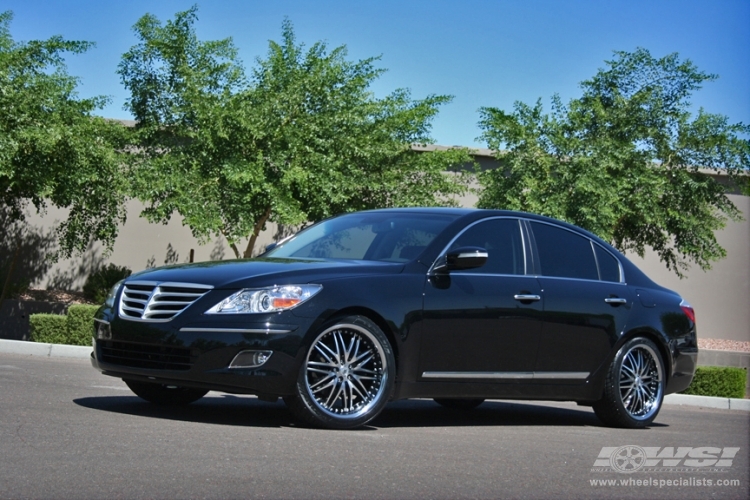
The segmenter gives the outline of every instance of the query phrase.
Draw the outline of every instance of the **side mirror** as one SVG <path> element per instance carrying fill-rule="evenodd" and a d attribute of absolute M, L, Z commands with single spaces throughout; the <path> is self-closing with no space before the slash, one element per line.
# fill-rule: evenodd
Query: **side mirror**
<path fill-rule="evenodd" d="M 263 253 L 266 253 L 275 248 L 278 246 L 278 242 L 273 242 L 268 245 L 265 248 Z"/>
<path fill-rule="evenodd" d="M 443 273 L 455 270 L 463 270 L 477 268 L 485 265 L 488 258 L 488 252 L 484 248 L 478 247 L 463 247 L 450 251 L 444 256 L 440 257 L 438 261 L 433 268 L 433 271 L 437 273 Z"/>

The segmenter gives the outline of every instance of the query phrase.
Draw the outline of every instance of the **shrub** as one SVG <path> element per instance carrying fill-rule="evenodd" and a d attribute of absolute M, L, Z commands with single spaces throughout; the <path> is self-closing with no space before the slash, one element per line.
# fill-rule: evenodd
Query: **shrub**
<path fill-rule="evenodd" d="M 132 272 L 128 267 L 120 267 L 111 263 L 106 266 L 100 268 L 88 276 L 83 288 L 84 296 L 89 300 L 96 303 L 103 304 L 111 288 L 119 281 L 129 276 Z"/>
<path fill-rule="evenodd" d="M 29 318 L 31 328 L 30 339 L 35 342 L 46 343 L 76 345 L 90 345 L 94 330 L 94 315 L 100 306 L 88 305 L 70 305 L 67 315 L 43 314 L 32 314 Z"/>
<path fill-rule="evenodd" d="M 746 369 L 734 367 L 723 367 L 703 366 L 697 367 L 695 376 L 690 386 L 681 393 L 686 394 L 732 398 L 745 398 L 747 375 Z"/>
<path fill-rule="evenodd" d="M 67 320 L 66 316 L 54 314 L 32 314 L 29 316 L 30 328 L 30 340 L 43 343 L 55 343 L 57 344 L 66 343 L 67 337 Z"/>
<path fill-rule="evenodd" d="M 95 305 L 72 305 L 68 307 L 67 318 L 67 334 L 68 338 L 65 344 L 78 345 L 90 345 L 92 336 L 94 335 L 94 316 L 99 307 Z"/>

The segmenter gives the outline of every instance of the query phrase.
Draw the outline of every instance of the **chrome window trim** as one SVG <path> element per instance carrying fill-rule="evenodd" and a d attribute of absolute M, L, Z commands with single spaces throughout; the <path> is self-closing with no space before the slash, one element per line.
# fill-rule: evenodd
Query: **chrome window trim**
<path fill-rule="evenodd" d="M 610 254 L 618 263 L 620 274 L 620 282 L 614 282 L 597 279 L 599 280 L 593 280 L 581 278 L 574 278 L 551 276 L 541 274 L 539 277 L 576 280 L 583 281 L 595 281 L 609 283 L 618 283 L 625 284 L 624 277 L 624 269 L 619 258 L 597 242 L 588 236 L 571 229 L 551 222 L 532 219 L 524 219 L 531 223 L 537 223 L 544 224 L 570 232 L 580 237 L 587 239 L 592 245 L 595 244 L 601 247 L 606 252 Z M 597 274 L 600 276 L 596 254 L 592 246 L 592 252 L 594 255 L 594 259 L 597 264 Z M 533 233 L 533 226 L 529 228 Z"/>
<path fill-rule="evenodd" d="M 554 279 L 559 280 L 578 281 L 596 283 L 603 283 L 615 285 L 628 285 L 624 282 L 613 282 L 609 281 L 595 280 L 580 278 L 574 278 L 553 276 L 543 275 L 533 275 L 537 278 Z"/>
<path fill-rule="evenodd" d="M 519 380 L 585 380 L 590 374 L 590 372 L 480 372 L 426 371 L 422 373 L 422 378 L 431 379 L 496 379 Z"/>
<path fill-rule="evenodd" d="M 518 223 L 518 227 L 521 237 L 524 272 L 523 274 L 514 274 L 510 275 L 498 274 L 483 274 L 486 276 L 528 276 L 527 257 L 526 243 L 523 229 L 521 225 L 521 219 L 514 216 L 492 216 L 477 220 L 465 227 L 455 236 L 448 243 L 438 254 L 438 256 L 428 270 L 427 275 L 434 275 L 433 270 L 440 257 L 446 255 L 448 250 L 457 239 L 472 227 L 480 223 L 492 220 L 503 219 L 510 219 L 514 220 Z M 476 273 L 461 273 L 451 272 L 451 275 L 467 275 L 476 276 L 481 275 Z"/>
<path fill-rule="evenodd" d="M 208 327 L 204 328 L 198 327 L 184 327 L 179 330 L 181 332 L 199 332 L 222 333 L 248 333 L 271 334 L 287 334 L 292 332 L 295 330 L 289 329 L 252 329 L 230 328 L 212 328 Z"/>
<path fill-rule="evenodd" d="M 620 282 L 614 282 L 600 279 L 600 281 L 611 283 L 625 283 L 624 276 L 624 268 L 620 260 L 617 256 L 613 254 L 606 248 L 604 246 L 593 240 L 590 240 L 592 244 L 597 246 L 601 248 L 605 252 L 612 256 L 618 264 L 620 278 Z M 598 258 L 596 255 L 596 251 L 594 251 L 594 255 L 597 262 L 597 268 L 598 266 Z M 601 278 L 601 271 L 600 276 Z"/>
<path fill-rule="evenodd" d="M 530 278 L 537 278 L 533 275 L 523 274 L 505 274 L 483 273 L 479 273 L 457 272 L 453 271 L 449 274 L 452 276 L 469 276 L 492 277 L 512 277 L 519 278 L 517 277 Z"/>

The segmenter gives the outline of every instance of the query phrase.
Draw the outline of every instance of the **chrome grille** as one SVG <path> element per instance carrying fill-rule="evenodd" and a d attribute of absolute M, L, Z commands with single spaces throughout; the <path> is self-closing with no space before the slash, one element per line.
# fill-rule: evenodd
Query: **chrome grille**
<path fill-rule="evenodd" d="M 212 286 L 198 284 L 167 282 L 163 283 L 143 281 L 132 281 L 124 284 L 119 304 L 119 313 L 122 318 L 136 321 L 157 322 L 164 322 L 169 321 L 213 288 Z"/>

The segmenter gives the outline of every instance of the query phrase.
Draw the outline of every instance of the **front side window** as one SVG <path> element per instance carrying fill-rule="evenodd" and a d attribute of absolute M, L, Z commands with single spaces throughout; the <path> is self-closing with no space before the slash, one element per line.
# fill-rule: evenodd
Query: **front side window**
<path fill-rule="evenodd" d="M 465 247 L 481 247 L 488 251 L 488 259 L 484 266 L 474 269 L 461 271 L 471 273 L 488 274 L 525 275 L 524 253 L 519 220 L 506 218 L 482 221 L 472 226 L 462 233 L 451 245 L 449 250 Z"/>

